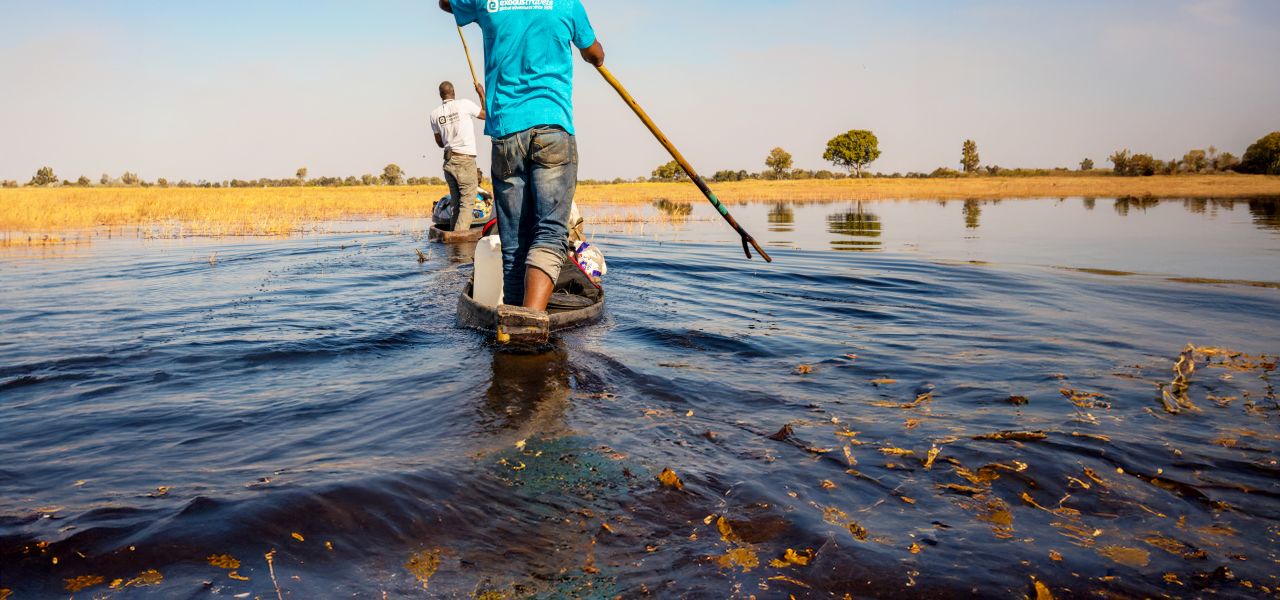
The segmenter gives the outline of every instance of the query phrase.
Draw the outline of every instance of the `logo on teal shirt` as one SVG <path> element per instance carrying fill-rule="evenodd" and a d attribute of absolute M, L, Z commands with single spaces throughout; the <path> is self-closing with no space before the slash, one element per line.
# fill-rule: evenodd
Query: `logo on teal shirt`
<path fill-rule="evenodd" d="M 554 10 L 554 0 L 488 0 L 486 6 L 488 13 L 494 13 L 509 10 Z"/>

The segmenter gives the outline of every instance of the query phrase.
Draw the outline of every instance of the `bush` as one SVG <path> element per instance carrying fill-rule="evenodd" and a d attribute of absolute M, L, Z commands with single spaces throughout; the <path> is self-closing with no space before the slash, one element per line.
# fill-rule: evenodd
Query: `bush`
<path fill-rule="evenodd" d="M 652 172 L 652 180 L 660 182 L 670 182 L 681 181 L 687 179 L 687 175 L 678 162 L 673 160 L 658 167 Z"/>
<path fill-rule="evenodd" d="M 1238 170 L 1246 173 L 1276 175 L 1280 175 L 1280 130 L 1269 134 L 1260 139 L 1249 147 L 1243 157 Z"/>
<path fill-rule="evenodd" d="M 58 183 L 58 179 L 52 168 L 47 166 L 39 169 L 27 185 L 32 186 L 46 186 Z"/>
<path fill-rule="evenodd" d="M 2 187 L 7 189 L 18 188 L 18 182 L 13 180 L 4 180 L 0 185 Z"/>
<path fill-rule="evenodd" d="M 1120 176 L 1153 176 L 1160 170 L 1162 165 L 1149 154 L 1132 154 L 1126 149 L 1114 153 L 1109 159 L 1114 165 L 1113 174 Z"/>
<path fill-rule="evenodd" d="M 959 178 L 962 174 L 955 170 L 944 167 L 940 167 L 929 174 L 929 178 Z"/>

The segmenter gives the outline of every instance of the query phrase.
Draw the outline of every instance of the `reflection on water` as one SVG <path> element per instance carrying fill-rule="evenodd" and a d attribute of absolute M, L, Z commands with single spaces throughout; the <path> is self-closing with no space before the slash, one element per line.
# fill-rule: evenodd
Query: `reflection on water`
<path fill-rule="evenodd" d="M 1129 196 L 1127 197 L 1117 198 L 1114 203 L 1114 208 L 1116 213 L 1122 216 L 1128 216 L 1131 210 L 1136 210 L 1144 212 L 1151 208 L 1158 206 L 1160 203 L 1159 199 L 1148 197 L 1137 197 Z"/>
<path fill-rule="evenodd" d="M 634 235 L 590 231 L 609 254 L 609 309 L 602 323 L 563 334 L 550 352 L 532 355 L 496 353 L 486 336 L 454 327 L 457 295 L 471 273 L 465 253 L 402 234 L 361 232 L 266 240 L 98 240 L 75 248 L 75 261 L 14 253 L 0 264 L 0 590 L 13 590 L 12 599 L 77 597 L 275 598 L 277 581 L 284 597 L 763 598 L 1037 597 L 1033 577 L 1059 597 L 1272 597 L 1280 586 L 1280 481 L 1276 352 L 1280 350 L 1280 290 L 1254 286 L 1189 284 L 1181 276 L 1280 281 L 1275 201 L 1177 201 L 1091 211 L 1082 200 L 980 202 L 981 236 L 969 227 L 964 203 L 927 201 L 735 206 L 732 212 L 764 243 L 783 244 L 771 265 L 741 259 L 734 235 L 695 204 L 690 219 Z M 832 241 L 875 242 L 877 252 L 832 252 Z M 684 489 L 663 487 L 656 476 L 666 468 L 678 473 Z M 208 559 L 225 554 L 241 563 L 235 576 Z"/>
<path fill-rule="evenodd" d="M 981 202 L 977 200 L 966 200 L 963 205 L 963 211 L 966 229 L 975 230 L 979 228 L 982 211 Z"/>
<path fill-rule="evenodd" d="M 1211 279 L 1242 279 L 1280 283 L 1280 252 L 1274 232 L 1280 231 L 1280 199 L 1166 199 L 1129 197 L 1125 198 L 1023 199 L 954 201 L 904 200 L 816 203 L 762 203 L 731 206 L 732 214 L 763 244 L 784 249 L 907 252 L 948 260 L 1028 264 Z M 596 228 L 596 233 L 638 234 L 656 241 L 700 241 L 721 244 L 738 244 L 730 229 L 718 226 L 719 216 L 707 205 L 694 203 L 690 221 L 658 224 L 643 229 L 626 226 Z M 1113 206 L 1111 211 L 1094 211 L 1099 202 Z M 607 215 L 611 208 L 591 208 Z"/>
<path fill-rule="evenodd" d="M 672 220 L 687 220 L 693 213 L 693 207 L 691 203 L 683 202 L 675 202 L 665 199 L 659 199 L 653 203 L 654 208 Z"/>
<path fill-rule="evenodd" d="M 795 216 L 792 208 L 789 204 L 783 203 L 775 203 L 769 210 L 768 214 L 769 232 L 789 232 L 794 231 Z"/>
<path fill-rule="evenodd" d="M 1280 230 L 1280 201 L 1272 200 L 1253 199 L 1248 201 L 1249 212 L 1250 212 L 1258 226 L 1274 230 Z"/>
<path fill-rule="evenodd" d="M 834 213 L 827 216 L 827 222 L 828 232 L 842 237 L 831 240 L 831 248 L 840 251 L 870 251 L 880 249 L 880 238 L 882 234 L 882 224 L 880 218 L 875 214 L 865 210 L 862 203 L 858 203 L 856 209 Z M 847 239 L 843 236 L 851 237 L 856 239 Z"/>
<path fill-rule="evenodd" d="M 564 430 L 563 419 L 568 406 L 571 391 L 567 352 L 562 342 L 551 350 L 539 353 L 494 352 L 489 387 L 485 393 L 485 419 L 507 429 L 525 429 L 536 435 L 547 436 Z"/>

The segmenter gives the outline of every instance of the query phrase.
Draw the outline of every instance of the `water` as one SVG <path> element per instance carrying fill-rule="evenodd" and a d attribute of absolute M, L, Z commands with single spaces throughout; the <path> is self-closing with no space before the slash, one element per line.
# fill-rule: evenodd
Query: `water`
<path fill-rule="evenodd" d="M 566 333 L 541 356 L 498 353 L 484 335 L 454 327 L 455 296 L 470 273 L 466 249 L 431 247 L 408 226 L 368 224 L 294 239 L 106 239 L 62 249 L 6 249 L 0 260 L 0 582 L 16 599 L 78 597 L 275 597 L 277 584 L 285 597 L 636 597 L 929 597 L 1034 595 L 1033 577 L 1061 597 L 1094 597 L 1101 589 L 1123 595 L 1269 597 L 1280 587 L 1280 408 L 1272 385 L 1280 328 L 1280 238 L 1277 202 L 1069 201 L 899 202 L 741 206 L 733 211 L 770 248 L 775 264 L 742 260 L 731 233 L 700 207 L 652 209 L 675 216 L 669 223 L 592 226 L 610 259 L 609 308 L 602 324 Z M 1248 353 L 1249 357 L 1198 354 L 1187 397 L 1197 409 L 1166 413 L 1160 389 L 1187 343 Z M 679 474 L 683 490 L 664 489 L 656 478 L 664 468 Z"/>

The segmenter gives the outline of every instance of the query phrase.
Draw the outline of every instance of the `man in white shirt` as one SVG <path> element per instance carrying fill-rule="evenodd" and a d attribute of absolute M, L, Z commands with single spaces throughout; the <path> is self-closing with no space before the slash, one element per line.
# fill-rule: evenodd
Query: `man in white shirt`
<path fill-rule="evenodd" d="M 452 212 L 452 231 L 465 231 L 471 229 L 478 188 L 476 156 L 477 148 L 473 119 L 486 120 L 486 111 L 470 100 L 456 100 L 454 85 L 447 81 L 440 84 L 439 91 L 443 104 L 431 113 L 431 125 L 437 145 L 444 149 L 444 174 L 449 187 Z M 483 86 L 475 84 L 482 106 L 485 100 Z"/>

